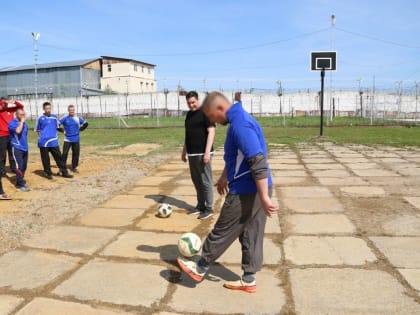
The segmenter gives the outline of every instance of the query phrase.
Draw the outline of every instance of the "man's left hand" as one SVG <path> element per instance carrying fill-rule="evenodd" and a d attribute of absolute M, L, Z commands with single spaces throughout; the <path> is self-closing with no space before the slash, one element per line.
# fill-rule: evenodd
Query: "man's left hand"
<path fill-rule="evenodd" d="M 205 153 L 203 157 L 203 161 L 206 165 L 207 164 L 210 162 L 211 157 L 210 153 Z"/>

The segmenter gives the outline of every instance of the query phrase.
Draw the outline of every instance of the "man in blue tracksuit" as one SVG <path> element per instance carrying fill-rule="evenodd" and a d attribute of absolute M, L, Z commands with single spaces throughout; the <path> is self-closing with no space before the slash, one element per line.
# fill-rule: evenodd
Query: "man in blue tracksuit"
<path fill-rule="evenodd" d="M 28 131 L 28 126 L 25 120 L 25 113 L 23 109 L 17 109 L 15 113 L 15 118 L 11 120 L 8 126 L 10 136 L 10 140 L 12 152 L 12 156 L 15 164 L 16 182 L 16 186 L 19 191 L 27 192 L 31 190 L 29 188 L 26 184 L 24 178 L 27 167 L 28 157 L 28 143 L 27 139 Z"/>
<path fill-rule="evenodd" d="M 270 200 L 272 181 L 268 164 L 266 143 L 262 129 L 252 116 L 243 109 L 241 101 L 231 104 L 225 96 L 218 92 L 211 92 L 203 102 L 202 109 L 210 121 L 226 125 L 230 124 L 227 134 L 224 149 L 225 168 L 216 185 L 219 193 L 227 195 L 219 217 L 216 223 L 203 245 L 202 255 L 199 261 L 195 262 L 180 258 L 176 259 L 181 269 L 197 282 L 203 279 L 211 264 L 217 260 L 238 237 L 242 248 L 242 263 L 243 275 L 239 281 L 226 282 L 224 286 L 229 289 L 245 291 L 251 293 L 256 292 L 256 273 L 261 270 L 263 262 L 263 243 L 266 218 L 276 214 L 277 208 Z"/>
<path fill-rule="evenodd" d="M 64 133 L 65 135 L 63 149 L 63 161 L 66 166 L 67 162 L 68 155 L 70 148 L 72 151 L 72 165 L 71 169 L 73 173 L 78 173 L 77 167 L 79 163 L 80 149 L 80 132 L 88 127 L 88 123 L 84 118 L 80 117 L 75 114 L 75 109 L 74 105 L 68 105 L 68 114 L 60 119 L 59 122 L 64 128 Z"/>
<path fill-rule="evenodd" d="M 40 150 L 41 158 L 45 175 L 48 179 L 52 179 L 52 173 L 51 169 L 49 153 L 51 153 L 59 169 L 58 175 L 60 175 L 66 178 L 72 178 L 73 176 L 68 173 L 66 166 L 63 161 L 59 146 L 58 137 L 58 133 L 59 123 L 56 115 L 51 113 L 51 104 L 48 102 L 44 102 L 43 107 L 44 113 L 39 117 L 36 123 L 35 130 L 38 134 L 38 146 Z"/>

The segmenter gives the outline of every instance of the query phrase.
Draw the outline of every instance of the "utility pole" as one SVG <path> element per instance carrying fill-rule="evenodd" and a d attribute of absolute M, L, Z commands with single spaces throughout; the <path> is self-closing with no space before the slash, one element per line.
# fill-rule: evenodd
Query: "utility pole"
<path fill-rule="evenodd" d="M 330 101 L 329 99 L 330 107 L 330 115 L 329 119 L 331 123 L 333 118 L 334 104 L 334 96 L 333 77 L 333 71 L 330 71 Z M 330 50 L 333 51 L 334 51 L 334 30 L 336 19 L 336 17 L 333 13 L 331 16 L 331 23 L 330 42 Z"/>
<path fill-rule="evenodd" d="M 363 118 L 363 91 L 361 89 L 361 84 L 362 78 L 360 78 L 355 81 L 358 81 L 359 89 L 358 87 L 359 91 L 359 96 L 360 102 L 359 100 L 360 108 L 360 117 Z"/>
<path fill-rule="evenodd" d="M 415 122 L 417 122 L 418 110 L 418 92 L 419 82 L 415 81 L 415 94 L 416 92 L 415 99 Z"/>
<path fill-rule="evenodd" d="M 370 119 L 370 124 L 373 125 L 373 114 L 375 98 L 375 74 L 373 77 L 372 91 L 371 102 Z"/>
<path fill-rule="evenodd" d="M 38 108 L 37 104 L 38 100 L 38 41 L 40 37 L 40 33 L 32 32 L 32 36 L 34 45 L 34 86 L 35 94 L 36 112 L 37 117 L 38 115 Z"/>
<path fill-rule="evenodd" d="M 279 114 L 282 115 L 282 98 L 283 92 L 281 80 L 279 80 L 275 82 L 279 85 L 277 93 L 279 97 Z"/>
<path fill-rule="evenodd" d="M 397 117 L 399 117 L 401 112 L 401 97 L 402 93 L 401 86 L 403 81 L 401 79 L 400 81 L 396 81 L 397 87 L 397 108 L 398 114 L 397 112 Z"/>

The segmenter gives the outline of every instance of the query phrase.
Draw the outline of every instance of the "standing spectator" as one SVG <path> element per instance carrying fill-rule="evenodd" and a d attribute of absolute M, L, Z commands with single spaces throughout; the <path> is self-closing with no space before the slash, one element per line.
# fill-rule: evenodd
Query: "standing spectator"
<path fill-rule="evenodd" d="M 189 91 L 186 96 L 187 104 L 190 110 L 187 114 L 185 122 L 185 141 L 182 153 L 182 160 L 186 163 L 188 157 L 191 178 L 195 187 L 197 195 L 197 205 L 194 210 L 189 214 L 200 214 L 198 219 L 205 219 L 210 217 L 214 214 L 213 209 L 213 183 L 211 163 L 211 156 L 213 153 L 213 143 L 215 135 L 215 124 L 211 123 L 200 108 L 198 94 L 194 91 Z"/>
<path fill-rule="evenodd" d="M 13 115 L 17 109 L 25 107 L 18 101 L 10 101 L 5 97 L 1 97 L 0 102 L 0 177 L 6 177 L 6 157 L 8 152 L 10 169 L 13 173 L 15 171 L 14 160 L 13 162 L 11 147 L 10 142 L 10 138 L 8 126 L 10 121 L 13 119 Z M 15 106 L 9 106 L 13 104 Z"/>
<path fill-rule="evenodd" d="M 88 123 L 84 118 L 80 117 L 75 114 L 75 109 L 74 105 L 68 105 L 68 114 L 60 119 L 59 122 L 64 128 L 64 133 L 65 135 L 63 147 L 63 161 L 66 166 L 67 162 L 68 155 L 70 148 L 72 151 L 72 164 L 71 171 L 74 173 L 79 173 L 77 168 L 79 163 L 80 149 L 80 132 L 84 130 L 88 127 Z"/>
<path fill-rule="evenodd" d="M 20 108 L 16 110 L 15 117 L 9 124 L 10 140 L 11 145 L 12 149 L 12 154 L 15 165 L 16 181 L 16 186 L 19 191 L 26 192 L 30 191 L 29 187 L 28 187 L 24 178 L 27 167 L 28 157 L 28 143 L 27 139 L 28 131 L 28 126 L 25 120 L 25 113 L 23 109 Z"/>
<path fill-rule="evenodd" d="M 73 176 L 68 173 L 66 166 L 63 161 L 59 146 L 58 137 L 58 132 L 59 122 L 56 115 L 52 113 L 52 105 L 48 102 L 44 102 L 43 107 L 44 113 L 39 117 L 36 123 L 35 130 L 38 134 L 38 146 L 40 150 L 41 158 L 45 175 L 48 179 L 52 180 L 52 173 L 51 169 L 49 153 L 51 153 L 54 159 L 59 170 L 58 174 L 66 178 L 72 178 Z"/>

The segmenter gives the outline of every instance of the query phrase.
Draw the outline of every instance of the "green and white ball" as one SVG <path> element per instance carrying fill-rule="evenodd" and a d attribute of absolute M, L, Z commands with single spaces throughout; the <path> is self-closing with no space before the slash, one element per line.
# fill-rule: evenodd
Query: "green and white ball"
<path fill-rule="evenodd" d="M 200 238 L 197 234 L 189 232 L 182 235 L 178 242 L 178 249 L 181 255 L 185 257 L 191 257 L 196 255 L 200 252 L 202 245 L 201 239 Z"/>
<path fill-rule="evenodd" d="M 159 206 L 159 207 L 156 214 L 157 214 L 158 217 L 165 218 L 169 217 L 171 215 L 173 210 L 172 209 L 171 205 L 167 204 L 168 203 L 164 203 Z"/>

